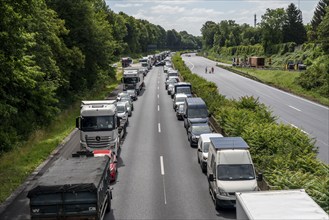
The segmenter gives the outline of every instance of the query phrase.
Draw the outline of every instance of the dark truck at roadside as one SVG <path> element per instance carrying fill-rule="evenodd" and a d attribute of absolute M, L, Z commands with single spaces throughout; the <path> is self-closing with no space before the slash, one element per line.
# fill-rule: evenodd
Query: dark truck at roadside
<path fill-rule="evenodd" d="M 42 175 L 33 189 L 29 191 L 27 196 L 30 200 L 30 214 L 32 220 L 39 219 L 89 219 L 102 220 L 107 212 L 111 211 L 111 203 L 112 195 L 110 187 L 110 175 L 109 170 L 110 161 L 109 157 L 73 157 L 68 159 L 60 158 L 54 162 L 47 172 Z"/>

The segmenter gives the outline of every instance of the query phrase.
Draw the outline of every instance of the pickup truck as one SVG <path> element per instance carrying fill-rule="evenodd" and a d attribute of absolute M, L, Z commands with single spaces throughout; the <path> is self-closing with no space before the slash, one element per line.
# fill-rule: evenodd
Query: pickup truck
<path fill-rule="evenodd" d="M 112 195 L 110 187 L 110 175 L 109 170 L 110 161 L 109 157 L 73 157 L 68 159 L 60 158 L 54 162 L 50 168 L 40 178 L 34 187 L 29 191 L 27 196 L 30 200 L 30 214 L 32 220 L 37 219 L 93 219 L 102 220 L 107 212 L 111 211 L 111 203 Z"/>

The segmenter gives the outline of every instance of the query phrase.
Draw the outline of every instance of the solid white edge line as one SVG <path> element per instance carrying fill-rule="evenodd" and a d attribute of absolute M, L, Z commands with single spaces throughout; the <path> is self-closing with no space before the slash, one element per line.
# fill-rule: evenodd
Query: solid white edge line
<path fill-rule="evenodd" d="M 290 124 L 291 126 L 295 128 L 300 130 L 302 132 L 308 135 L 310 134 L 305 131 L 301 129 L 297 126 L 291 123 Z"/>
<path fill-rule="evenodd" d="M 159 122 L 158 125 L 158 132 L 161 133 L 161 126 Z"/>
<path fill-rule="evenodd" d="M 289 107 L 293 109 L 301 112 L 301 110 L 290 105 L 288 105 Z"/>

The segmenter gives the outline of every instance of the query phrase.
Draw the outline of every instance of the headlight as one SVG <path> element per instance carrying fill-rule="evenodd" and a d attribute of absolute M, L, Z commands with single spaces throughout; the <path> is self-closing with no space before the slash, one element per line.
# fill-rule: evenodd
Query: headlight
<path fill-rule="evenodd" d="M 219 195 L 225 196 L 229 196 L 229 193 L 226 192 L 220 188 L 218 188 L 218 191 Z"/>

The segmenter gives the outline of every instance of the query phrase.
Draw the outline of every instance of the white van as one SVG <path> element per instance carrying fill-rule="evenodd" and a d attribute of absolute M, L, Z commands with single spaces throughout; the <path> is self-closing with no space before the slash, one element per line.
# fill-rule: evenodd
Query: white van
<path fill-rule="evenodd" d="M 237 192 L 258 191 L 257 181 L 255 173 L 254 167 L 247 143 L 240 137 L 219 137 L 215 138 L 210 138 L 210 143 L 207 164 L 207 175 L 209 183 L 209 191 L 215 203 L 216 210 L 222 207 L 235 207 L 236 201 L 235 193 Z"/>
<path fill-rule="evenodd" d="M 209 133 L 205 134 L 201 134 L 198 142 L 197 151 L 197 158 L 198 162 L 200 165 L 203 172 L 205 173 L 207 169 L 207 162 L 208 154 L 210 143 L 210 138 L 220 137 L 224 137 L 221 134 L 217 133 Z"/>

